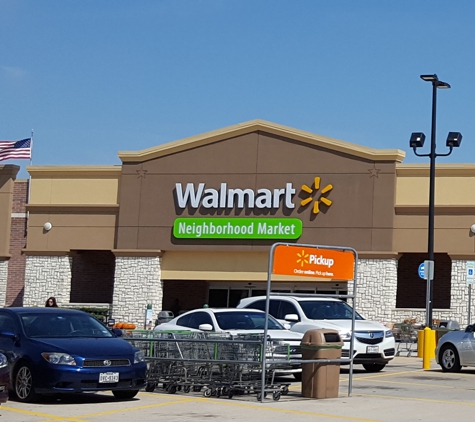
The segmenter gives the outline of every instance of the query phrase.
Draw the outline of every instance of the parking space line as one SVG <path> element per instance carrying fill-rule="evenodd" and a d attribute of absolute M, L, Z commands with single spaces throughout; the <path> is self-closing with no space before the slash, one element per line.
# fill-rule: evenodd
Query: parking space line
<path fill-rule="evenodd" d="M 419 398 L 411 396 L 410 397 L 406 396 L 393 396 L 365 394 L 359 394 L 359 393 L 354 396 L 365 397 L 383 398 L 390 399 L 397 399 L 406 401 L 408 400 L 413 401 L 428 402 L 446 404 L 451 404 L 459 406 L 463 405 L 471 407 L 475 407 L 475 402 L 455 401 L 439 399 Z"/>
<path fill-rule="evenodd" d="M 13 408 L 8 406 L 2 406 L 1 410 L 11 411 L 11 412 L 45 418 L 47 418 L 41 422 L 56 421 L 81 422 L 88 422 L 86 418 L 110 414 L 127 412 L 170 405 L 179 404 L 195 400 L 192 398 L 178 398 L 175 400 L 148 405 L 123 408 L 100 412 L 96 412 L 88 414 L 79 415 L 75 417 L 71 417 L 55 415 Z"/>
<path fill-rule="evenodd" d="M 428 387 L 435 388 L 452 389 L 469 390 L 473 390 L 473 388 L 456 387 L 454 386 L 435 384 L 417 383 L 412 382 L 392 381 L 382 380 L 379 382 L 383 383 L 392 384 L 408 385 L 415 386 Z M 364 381 L 364 379 L 362 380 L 355 380 L 358 381 Z"/>
<path fill-rule="evenodd" d="M 317 417 L 323 417 L 342 420 L 360 422 L 382 422 L 377 420 L 364 418 L 352 417 L 344 415 L 339 415 L 319 413 L 315 412 L 284 409 L 266 406 L 262 404 L 254 404 L 240 403 L 223 400 L 215 400 L 208 398 L 195 397 L 191 398 L 179 399 L 150 405 L 138 406 L 88 414 L 80 415 L 79 418 L 88 418 L 127 411 L 133 411 L 164 406 L 179 404 L 187 402 L 197 402 L 217 405 L 237 407 L 259 410 L 264 411 L 300 415 L 305 415 Z M 159 393 L 149 394 L 155 397 L 163 397 L 170 398 L 168 394 L 163 394 Z M 81 422 L 87 422 L 82 419 Z"/>
<path fill-rule="evenodd" d="M 414 370 L 395 372 L 391 372 L 373 375 L 367 375 L 359 377 L 354 375 L 353 376 L 353 382 L 354 380 L 365 379 L 370 379 L 387 377 L 405 374 L 418 372 L 422 372 L 425 370 L 421 369 L 414 369 Z M 341 379 L 340 377 L 340 382 L 347 381 L 348 381 L 348 378 Z"/>
<path fill-rule="evenodd" d="M 117 413 L 127 412 L 140 410 L 154 408 L 179 404 L 196 401 L 194 398 L 178 398 L 175 400 L 169 401 L 147 405 L 130 407 L 110 410 L 106 411 L 91 413 L 78 416 L 81 418 L 88 418 L 97 416 L 108 415 L 112 414 Z M 169 395 L 162 395 L 165 397 L 170 398 Z M 157 396 L 156 394 L 153 396 Z"/>
<path fill-rule="evenodd" d="M 59 421 L 82 422 L 87 422 L 81 416 L 77 417 L 69 417 L 53 415 L 45 413 L 25 410 L 13 408 L 8 406 L 2 405 L 1 410 L 4 411 L 8 411 L 16 413 L 46 418 L 49 421 Z"/>
<path fill-rule="evenodd" d="M 278 408 L 266 406 L 262 404 L 253 404 L 239 403 L 230 401 L 222 400 L 215 400 L 207 398 L 195 398 L 196 401 L 209 403 L 219 405 L 239 407 L 258 410 L 271 412 L 291 414 L 298 415 L 305 415 L 317 417 L 323 417 L 335 419 L 341 419 L 347 421 L 372 422 L 382 422 L 378 420 L 355 417 L 344 415 L 338 415 L 305 411 Z"/>

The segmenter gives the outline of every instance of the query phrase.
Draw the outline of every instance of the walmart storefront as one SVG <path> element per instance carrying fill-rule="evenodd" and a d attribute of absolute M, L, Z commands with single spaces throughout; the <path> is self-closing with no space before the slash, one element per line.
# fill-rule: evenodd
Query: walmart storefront
<path fill-rule="evenodd" d="M 260 120 L 256 120 L 140 151 L 118 152 L 123 165 L 98 167 L 28 167 L 31 178 L 27 242 L 22 254 L 26 256 L 23 305 L 38 305 L 52 293 L 63 303 L 112 303 L 113 317 L 140 322 L 148 303 L 157 311 L 170 308 L 178 297 L 182 310 L 204 306 L 235 306 L 241 297 L 262 294 L 266 287 L 269 247 L 276 242 L 347 246 L 358 250 L 358 310 L 368 318 L 398 322 L 405 318 L 425 318 L 425 282 L 419 278 L 417 268 L 426 257 L 427 241 L 428 165 L 403 165 L 404 152 L 397 150 L 375 150 Z M 438 166 L 436 189 L 436 273 L 434 297 L 434 317 L 465 322 L 468 303 L 465 273 L 467 261 L 475 259 L 475 239 L 469 229 L 475 221 L 475 199 L 466 194 L 475 186 L 475 165 Z M 284 292 L 344 293 L 353 291 L 353 283 L 327 277 L 304 277 L 296 276 L 274 276 L 273 290 Z"/>

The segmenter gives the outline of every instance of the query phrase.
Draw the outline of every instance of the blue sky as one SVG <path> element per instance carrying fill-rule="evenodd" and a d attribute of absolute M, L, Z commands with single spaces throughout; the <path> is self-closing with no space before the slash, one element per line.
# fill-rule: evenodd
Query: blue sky
<path fill-rule="evenodd" d="M 468 0 L 454 2 L 434 0 L 365 1 L 361 0 L 149 0 L 133 1 L 111 0 L 0 0 L 0 140 L 25 139 L 34 130 L 33 165 L 104 165 L 121 164 L 116 152 L 124 150 L 138 150 L 257 118 L 374 148 L 396 148 L 406 151 L 405 163 L 428 163 L 428 158 L 417 158 L 408 147 L 410 133 L 423 131 L 430 140 L 432 87 L 420 79 L 421 74 L 435 73 L 453 88 L 438 91 L 437 134 L 438 152 L 446 153 L 445 140 L 449 130 L 463 133 L 462 146 L 446 158 L 438 158 L 436 162 L 475 163 L 475 2 Z M 1 162 L 22 165 L 21 177 L 27 177 L 28 160 Z"/>

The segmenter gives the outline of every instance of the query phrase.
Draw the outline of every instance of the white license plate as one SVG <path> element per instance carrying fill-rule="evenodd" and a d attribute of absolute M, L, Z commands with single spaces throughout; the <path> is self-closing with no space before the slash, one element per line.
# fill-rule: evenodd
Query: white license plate
<path fill-rule="evenodd" d="M 379 351 L 379 346 L 367 346 L 367 353 L 378 353 Z"/>
<path fill-rule="evenodd" d="M 105 373 L 100 373 L 99 376 L 99 383 L 114 383 L 119 382 L 119 373 L 117 372 L 109 372 Z"/>

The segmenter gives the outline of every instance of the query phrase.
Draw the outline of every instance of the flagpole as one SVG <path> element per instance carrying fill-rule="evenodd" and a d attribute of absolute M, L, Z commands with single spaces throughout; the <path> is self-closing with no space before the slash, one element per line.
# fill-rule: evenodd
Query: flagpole
<path fill-rule="evenodd" d="M 31 189 L 31 176 L 29 172 L 28 173 L 28 184 L 27 197 L 27 201 L 26 205 L 29 205 L 30 201 Z M 34 132 L 32 128 L 31 132 L 30 151 L 30 166 L 32 166 L 32 161 L 33 141 L 33 136 Z M 28 231 L 29 213 L 28 209 L 26 212 L 26 231 Z"/>
<path fill-rule="evenodd" d="M 32 164 L 32 158 L 33 142 L 33 134 L 34 132 L 32 128 L 31 132 L 31 136 L 30 153 L 30 167 Z"/>

